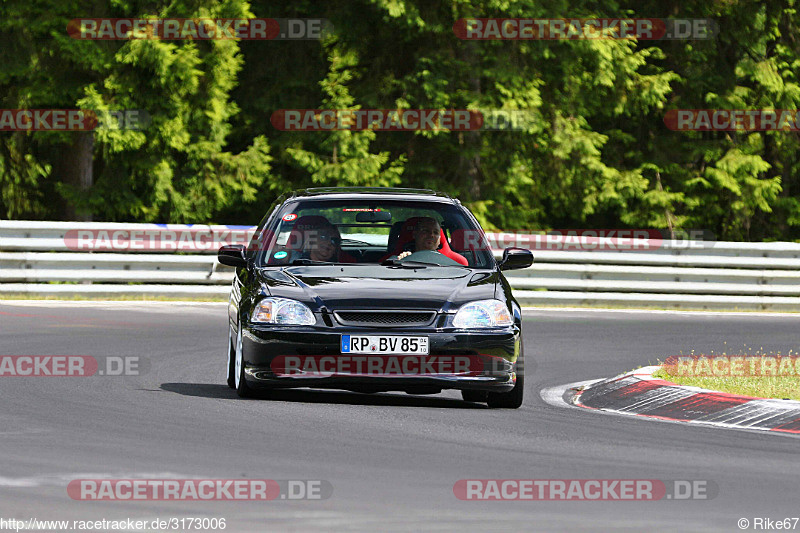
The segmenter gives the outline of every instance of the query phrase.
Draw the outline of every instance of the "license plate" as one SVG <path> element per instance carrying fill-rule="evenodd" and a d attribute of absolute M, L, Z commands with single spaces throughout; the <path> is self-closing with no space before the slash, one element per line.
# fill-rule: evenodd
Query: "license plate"
<path fill-rule="evenodd" d="M 352 335 L 341 335 L 341 353 L 376 354 L 412 354 L 427 355 L 429 352 L 429 343 L 427 337 L 401 336 L 374 336 Z"/>

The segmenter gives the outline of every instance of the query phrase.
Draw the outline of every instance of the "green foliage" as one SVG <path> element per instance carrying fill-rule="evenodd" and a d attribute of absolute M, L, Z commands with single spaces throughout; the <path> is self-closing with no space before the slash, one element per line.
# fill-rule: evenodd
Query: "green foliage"
<path fill-rule="evenodd" d="M 391 162 L 389 152 L 371 153 L 369 149 L 376 136 L 376 132 L 370 130 L 355 132 L 345 130 L 326 133 L 319 144 L 312 149 L 304 148 L 287 148 L 286 153 L 290 163 L 308 172 L 314 185 L 319 186 L 394 186 L 399 184 L 406 158 L 402 156 Z M 320 83 L 324 95 L 322 109 L 338 109 L 359 110 L 361 106 L 355 106 L 347 85 L 353 78 L 353 70 L 358 64 L 358 59 L 354 51 L 343 51 L 333 42 L 328 45 L 330 49 L 329 60 L 330 65 L 328 75 Z"/>
<path fill-rule="evenodd" d="M 231 119 L 239 110 L 230 97 L 243 63 L 236 40 L 198 42 L 147 40 L 115 41 L 84 41 L 65 36 L 68 21 L 85 10 L 97 15 L 124 17 L 252 17 L 246 2 L 232 0 L 223 2 L 170 2 L 156 9 L 148 2 L 146 10 L 134 3 L 113 3 L 110 10 L 100 1 L 87 7 L 76 3 L 51 1 L 46 9 L 48 16 L 37 21 L 43 7 L 35 5 L 10 8 L 0 19 L 5 34 L 10 26 L 28 24 L 15 47 L 21 54 L 2 58 L 12 64 L 12 69 L 1 68 L 0 87 L 8 90 L 4 108 L 54 108 L 106 110 L 145 110 L 152 120 L 144 131 L 107 128 L 94 131 L 93 187 L 85 191 L 65 182 L 57 164 L 70 148 L 70 133 L 33 132 L 0 139 L 5 145 L 0 185 L 3 189 L 2 206 L 7 216 L 59 216 L 59 202 L 33 192 L 44 187 L 81 211 L 92 213 L 95 219 L 185 222 L 210 221 L 231 204 L 255 201 L 256 191 L 269 176 L 271 159 L 268 139 L 257 135 L 236 154 L 226 149 Z M 22 147 L 27 147 L 30 164 L 9 164 L 21 158 L 5 157 Z M 40 69 L 41 56 L 46 56 L 48 63 Z M 28 61 L 28 70 L 20 63 Z"/>
<path fill-rule="evenodd" d="M 46 0 L 31 4 L 0 3 L 0 96 L 4 108 L 146 109 L 153 121 L 146 131 L 104 130 L 95 132 L 93 186 L 86 192 L 64 182 L 59 164 L 71 141 L 68 133 L 0 133 L 0 213 L 16 218 L 58 217 L 64 201 L 106 220 L 253 223 L 275 197 L 289 189 L 317 186 L 408 186 L 440 189 L 460 198 L 488 228 L 646 227 L 711 229 L 719 239 L 800 239 L 800 135 L 796 132 L 676 132 L 665 127 L 664 114 L 673 109 L 797 109 L 800 105 L 800 44 L 796 0 L 684 2 L 669 1 L 461 0 L 453 2 L 422 0 L 243 0 L 155 2 Z M 65 36 L 66 21 L 79 16 L 269 17 L 327 18 L 333 25 L 333 32 L 320 41 L 79 41 Z M 465 41 L 452 32 L 456 19 L 470 17 L 557 17 L 591 18 L 639 17 L 714 18 L 721 31 L 714 39 L 662 41 L 610 40 Z M 280 109 L 374 109 L 523 110 L 529 119 L 518 131 L 322 132 L 284 132 L 271 127 L 270 116 Z"/>

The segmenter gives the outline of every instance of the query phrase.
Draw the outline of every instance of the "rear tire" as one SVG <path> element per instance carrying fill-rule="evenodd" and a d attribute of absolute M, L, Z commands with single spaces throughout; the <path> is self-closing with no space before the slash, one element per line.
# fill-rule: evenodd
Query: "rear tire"
<path fill-rule="evenodd" d="M 462 390 L 461 395 L 464 401 L 471 402 L 480 403 L 487 402 L 487 391 L 466 390 Z"/>

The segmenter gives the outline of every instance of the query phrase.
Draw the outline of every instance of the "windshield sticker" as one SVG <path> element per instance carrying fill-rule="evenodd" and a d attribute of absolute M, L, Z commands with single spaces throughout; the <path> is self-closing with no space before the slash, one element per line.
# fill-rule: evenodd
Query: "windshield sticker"
<path fill-rule="evenodd" d="M 297 219 L 297 214 L 291 213 L 292 214 L 287 214 L 282 217 L 282 220 L 289 222 L 290 221 L 295 221 L 293 220 Z"/>
<path fill-rule="evenodd" d="M 285 251 L 281 251 L 274 253 L 273 256 L 276 259 L 282 259 L 284 258 L 289 254 Z"/>

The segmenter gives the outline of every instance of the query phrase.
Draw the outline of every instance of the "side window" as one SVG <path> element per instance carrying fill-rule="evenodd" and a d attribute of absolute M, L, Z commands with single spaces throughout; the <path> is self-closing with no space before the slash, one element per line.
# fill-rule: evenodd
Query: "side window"
<path fill-rule="evenodd" d="M 247 249 L 248 258 L 254 257 L 258 258 L 262 258 L 272 244 L 272 234 L 266 230 L 273 225 L 272 222 L 278 212 L 283 205 L 283 196 L 273 204 L 257 227 L 252 237 Z"/>

